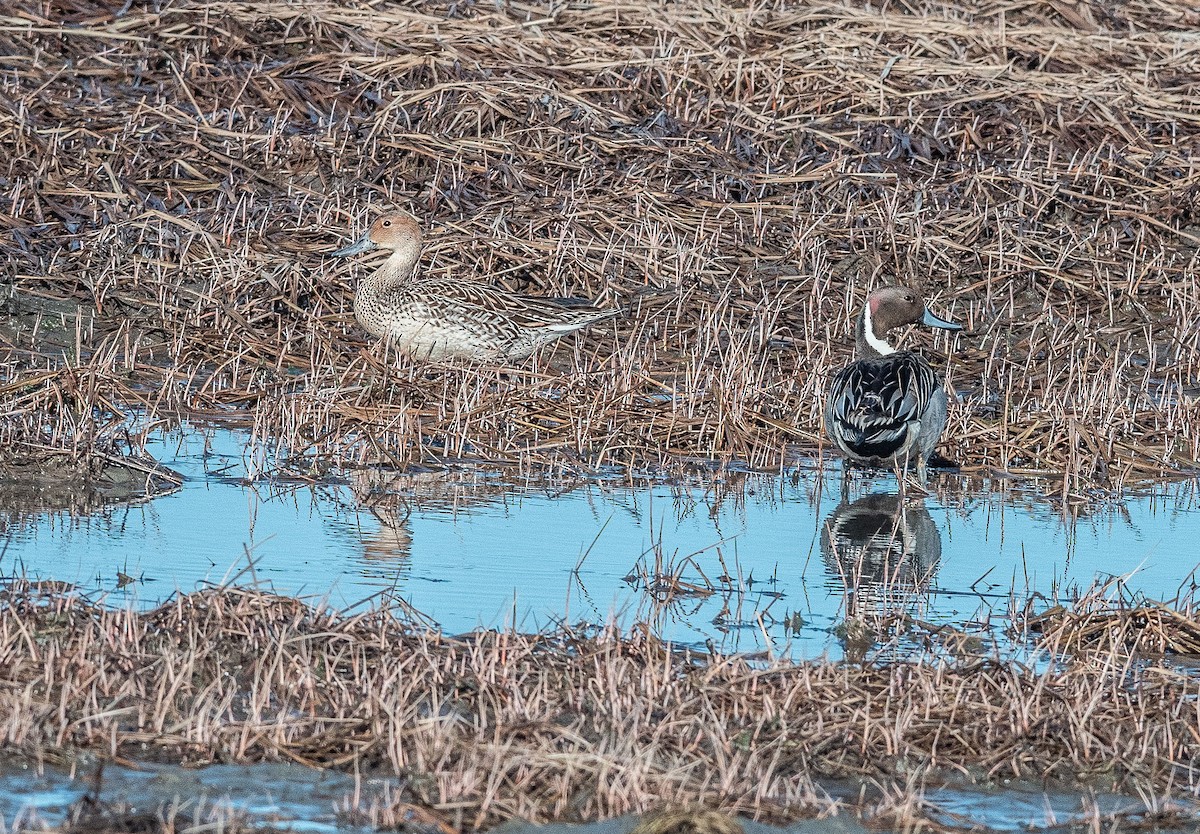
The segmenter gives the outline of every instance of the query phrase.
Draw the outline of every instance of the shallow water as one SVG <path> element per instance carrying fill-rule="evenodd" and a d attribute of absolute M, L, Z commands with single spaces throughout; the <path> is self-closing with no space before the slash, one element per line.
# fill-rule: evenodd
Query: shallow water
<path fill-rule="evenodd" d="M 196 822 L 237 814 L 258 824 L 316 834 L 346 829 L 345 819 L 338 817 L 337 808 L 355 788 L 352 776 L 287 765 L 262 764 L 252 766 L 214 765 L 197 770 L 168 765 L 149 764 L 133 769 L 109 765 L 102 771 L 99 798 L 108 803 L 122 802 L 131 812 L 158 812 L 162 808 L 171 808 Z M 83 769 L 75 776 L 56 768 L 37 769 L 9 766 L 0 769 L 0 817 L 10 830 L 21 827 L 34 828 L 39 824 L 56 825 L 69 818 L 71 806 L 85 794 L 94 793 L 95 766 Z M 383 780 L 365 780 L 360 789 L 368 795 L 379 794 Z"/>
<path fill-rule="evenodd" d="M 265 461 L 246 452 L 246 437 L 227 430 L 192 431 L 163 438 L 150 451 L 187 478 L 181 490 L 141 503 L 117 505 L 85 515 L 42 514 L 8 524 L 0 557 L 0 573 L 73 582 L 113 603 L 149 606 L 203 583 L 261 583 L 279 592 L 323 598 L 342 608 L 381 592 L 407 602 L 451 633 L 486 627 L 546 628 L 559 623 L 651 622 L 666 639 L 739 651 L 767 650 L 799 657 L 843 655 L 847 613 L 869 622 L 875 614 L 898 611 L 972 632 L 1007 615 L 1011 590 L 1022 601 L 1035 591 L 1050 599 L 1104 577 L 1121 576 L 1126 589 L 1155 598 L 1170 598 L 1191 581 L 1200 529 L 1200 498 L 1195 482 L 1171 485 L 1093 509 L 1091 516 L 1067 520 L 1034 484 L 977 483 L 943 472 L 933 496 L 899 513 L 892 476 L 854 477 L 843 502 L 840 468 L 797 470 L 784 476 L 737 474 L 669 483 L 598 477 L 551 485 L 473 468 L 399 475 L 365 471 L 314 484 L 259 477 Z"/>
<path fill-rule="evenodd" d="M 1001 635 L 1010 601 L 1038 592 L 1051 599 L 1105 577 L 1121 575 L 1125 590 L 1165 599 L 1190 586 L 1200 525 L 1200 497 L 1195 482 L 1171 485 L 1092 508 L 1090 515 L 1067 519 L 1034 483 L 972 483 L 957 475 L 941 473 L 933 496 L 899 511 L 891 476 L 853 477 L 843 501 L 840 467 L 798 469 L 781 476 L 739 473 L 670 482 L 642 479 L 631 485 L 618 474 L 550 483 L 470 467 L 405 473 L 350 472 L 312 482 L 262 476 L 268 461 L 247 452 L 246 436 L 226 430 L 193 430 L 157 440 L 150 452 L 186 477 L 182 488 L 159 497 L 90 511 L 29 513 L 27 501 L 0 509 L 4 527 L 0 574 L 69 581 L 113 604 L 151 605 L 205 583 L 255 583 L 349 607 L 377 595 L 406 602 L 452 633 L 493 626 L 532 630 L 568 623 L 649 622 L 667 639 L 731 650 L 839 658 L 853 650 L 847 614 L 869 624 L 876 614 L 900 612 L 973 633 Z M 334 809 L 355 788 L 352 777 L 284 766 L 181 768 L 147 764 L 141 771 L 107 768 L 103 792 L 152 808 L 179 796 L 199 809 L 228 808 L 274 827 L 317 832 L 347 827 Z M 1088 819 L 1089 814 L 1141 808 L 1135 800 L 1026 786 L 948 786 L 928 788 L 926 798 L 950 826 L 1009 831 Z M 89 784 L 52 769 L 41 772 L 0 767 L 0 814 L 10 831 L 15 820 L 60 821 Z M 792 825 L 794 834 L 865 831 L 851 816 Z M 599 834 L 626 834 L 634 822 L 628 818 L 587 826 Z M 917 637 L 903 637 L 884 651 L 905 652 L 922 646 Z M 749 834 L 770 834 L 767 826 L 749 825 Z M 367 794 L 383 784 L 367 781 Z"/>
<path fill-rule="evenodd" d="M 362 808 L 383 797 L 391 779 L 364 778 L 358 783 L 349 775 L 283 764 L 214 765 L 198 769 L 151 763 L 132 769 L 109 764 L 103 770 L 99 797 L 109 803 L 120 801 L 131 811 L 159 813 L 166 808 L 198 823 L 237 816 L 257 827 L 320 834 L 360 829 L 345 812 L 356 792 Z M 1025 783 L 1015 783 L 997 787 L 946 785 L 926 791 L 925 799 L 936 819 L 957 830 L 1008 832 L 1074 824 L 1084 828 L 1092 814 L 1136 814 L 1145 809 L 1144 803 L 1130 797 L 1045 788 Z M 74 778 L 68 771 L 50 767 L 40 769 L 0 765 L 0 819 L 6 831 L 60 825 L 70 814 L 72 804 L 93 790 L 95 766 L 81 768 Z M 799 821 L 782 829 L 744 819 L 746 834 L 864 834 L 877 828 L 865 827 L 849 812 L 829 818 Z M 638 821 L 633 817 L 624 817 L 583 825 L 532 825 L 515 820 L 496 828 L 498 834 L 627 834 Z M 829 785 L 831 795 L 855 800 L 859 789 L 850 784 Z M 1107 826 L 1106 831 L 1121 831 L 1120 824 Z"/>

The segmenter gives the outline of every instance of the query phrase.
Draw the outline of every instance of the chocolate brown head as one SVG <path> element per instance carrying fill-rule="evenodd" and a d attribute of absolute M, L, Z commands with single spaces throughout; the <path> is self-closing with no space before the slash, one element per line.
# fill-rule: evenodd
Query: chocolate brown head
<path fill-rule="evenodd" d="M 860 356 L 875 356 L 886 355 L 896 351 L 887 340 L 888 331 L 905 325 L 919 323 L 933 327 L 950 330 L 962 330 L 960 325 L 940 318 L 928 310 L 922 298 L 914 291 L 906 287 L 890 286 L 875 290 L 868 297 L 859 321 L 857 338 Z"/>

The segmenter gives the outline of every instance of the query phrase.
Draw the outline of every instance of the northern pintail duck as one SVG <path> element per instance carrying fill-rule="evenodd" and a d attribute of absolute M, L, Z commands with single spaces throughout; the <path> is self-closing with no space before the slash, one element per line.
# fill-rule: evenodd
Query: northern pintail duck
<path fill-rule="evenodd" d="M 404 212 L 392 212 L 378 217 L 360 240 L 332 254 L 341 257 L 379 249 L 391 250 L 388 259 L 356 288 L 353 308 L 357 320 L 369 334 L 392 340 L 402 352 L 414 358 L 433 361 L 451 359 L 485 360 L 492 359 L 518 360 L 527 357 L 539 347 L 593 323 L 617 315 L 620 310 L 595 307 L 581 299 L 532 297 L 461 279 L 416 277 L 415 268 L 421 252 L 422 230 L 415 219 Z"/>
<path fill-rule="evenodd" d="M 905 593 L 928 585 L 940 561 L 942 542 L 936 523 L 923 504 L 913 505 L 903 502 L 898 494 L 872 493 L 853 501 L 843 500 L 823 522 L 820 543 L 821 554 L 832 574 L 859 588 L 875 588 Z"/>
<path fill-rule="evenodd" d="M 824 411 L 828 436 L 850 460 L 876 465 L 891 465 L 903 487 L 902 471 L 915 461 L 921 485 L 925 485 L 927 463 L 946 424 L 948 402 L 939 377 L 925 359 L 912 351 L 898 351 L 886 340 L 891 329 L 914 323 L 950 330 L 962 330 L 960 325 L 941 319 L 929 311 L 914 290 L 893 286 L 879 289 L 869 294 L 856 325 L 856 361 L 839 371 L 833 380 Z"/>

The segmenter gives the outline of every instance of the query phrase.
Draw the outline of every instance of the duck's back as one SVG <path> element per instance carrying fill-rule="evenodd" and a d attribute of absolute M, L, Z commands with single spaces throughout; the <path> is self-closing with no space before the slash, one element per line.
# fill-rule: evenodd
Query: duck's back
<path fill-rule="evenodd" d="M 359 323 L 373 335 L 391 339 L 404 353 L 417 358 L 435 360 L 458 358 L 478 360 L 492 358 L 523 359 L 540 346 L 593 322 L 615 315 L 617 311 L 600 309 L 575 299 L 557 299 L 520 296 L 501 289 L 462 281 L 431 279 L 386 288 L 365 281 L 356 292 L 354 310 Z"/>
<path fill-rule="evenodd" d="M 826 426 L 831 438 L 845 452 L 859 458 L 884 460 L 919 450 L 924 457 L 931 453 L 944 426 L 946 417 L 945 396 L 936 374 L 926 361 L 914 352 L 902 351 L 875 358 L 860 359 L 844 368 L 834 377 L 826 407 Z"/>

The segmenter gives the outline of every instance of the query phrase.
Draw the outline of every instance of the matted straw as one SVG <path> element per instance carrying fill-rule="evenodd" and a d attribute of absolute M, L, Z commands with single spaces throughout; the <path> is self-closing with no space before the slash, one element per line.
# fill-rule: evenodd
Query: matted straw
<path fill-rule="evenodd" d="M 14 11 L 0 29 L 3 54 L 0 191 L 3 248 L 17 290 L 6 396 L 46 374 L 83 365 L 144 390 L 170 389 L 166 404 L 190 412 L 237 411 L 262 438 L 335 461 L 402 463 L 461 455 L 526 462 L 653 465 L 696 456 L 774 468 L 821 444 L 821 399 L 830 374 L 851 355 L 850 321 L 869 288 L 889 280 L 915 286 L 970 330 L 952 342 L 918 333 L 907 338 L 946 370 L 955 398 L 943 450 L 970 470 L 1062 477 L 1062 497 L 1195 470 L 1200 454 L 1200 291 L 1192 278 L 1200 236 L 1196 214 L 1199 48 L 1187 31 L 1193 12 L 1144 0 L 1122 3 L 757 4 L 396 4 L 191 2 L 159 7 L 69 1 Z M 350 315 L 351 280 L 370 266 L 325 259 L 385 205 L 412 208 L 429 230 L 422 271 L 626 306 L 629 312 L 515 369 L 416 367 L 365 341 Z M 61 350 L 42 341 L 50 324 L 66 332 Z M 76 427 L 70 437 L 48 434 L 74 444 L 98 433 Z"/>

